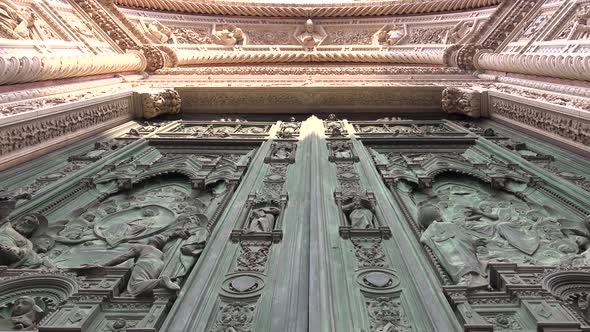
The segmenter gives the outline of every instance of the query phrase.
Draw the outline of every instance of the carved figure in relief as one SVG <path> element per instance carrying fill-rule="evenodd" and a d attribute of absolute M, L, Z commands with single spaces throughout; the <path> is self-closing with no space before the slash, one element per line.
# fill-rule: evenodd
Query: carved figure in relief
<path fill-rule="evenodd" d="M 328 119 L 326 122 L 326 127 L 328 134 L 332 137 L 339 137 L 343 136 L 343 130 L 342 125 L 338 119 L 337 118 L 335 114 L 329 114 Z"/>
<path fill-rule="evenodd" d="M 452 114 L 454 113 L 463 114 L 473 118 L 477 118 L 481 117 L 481 94 L 477 91 L 468 89 L 454 88 L 448 88 L 443 91 L 443 93 L 441 102 L 443 111 Z"/>
<path fill-rule="evenodd" d="M 10 319 L 14 326 L 14 329 L 19 330 L 31 330 L 36 329 L 36 325 L 41 319 L 43 317 L 44 311 L 40 305 L 39 306 L 33 297 L 27 296 L 21 296 L 15 300 L 13 305 Z"/>
<path fill-rule="evenodd" d="M 181 99 L 179 93 L 172 89 L 167 89 L 163 91 L 155 93 L 140 93 L 142 103 L 143 117 L 147 119 L 151 119 L 164 114 L 179 114 L 181 111 Z M 146 132 L 153 131 L 157 128 L 151 128 L 145 124 L 141 131 Z"/>
<path fill-rule="evenodd" d="M 35 252 L 33 242 L 29 239 L 47 227 L 47 219 L 41 215 L 37 214 L 30 214 L 25 216 L 13 223 L 9 222 L 3 225 L 0 229 L 0 265 L 6 265 L 10 268 L 29 268 L 31 269 L 43 267 L 51 267 L 52 265 L 50 261 L 40 256 Z"/>
<path fill-rule="evenodd" d="M 298 41 L 304 46 L 311 47 L 319 45 L 326 36 L 316 30 L 314 22 L 309 18 L 304 24 L 304 31 L 296 36 Z"/>
<path fill-rule="evenodd" d="M 280 130 L 276 135 L 280 138 L 286 139 L 291 138 L 296 134 L 299 129 L 300 124 L 296 121 L 294 117 L 290 117 L 289 122 L 284 122 Z"/>
<path fill-rule="evenodd" d="M 151 291 L 159 286 L 172 290 L 176 290 L 180 289 L 179 285 L 173 282 L 170 276 L 161 274 L 165 265 L 164 258 L 164 253 L 162 249 L 167 242 L 177 238 L 187 239 L 191 234 L 185 230 L 178 230 L 154 236 L 148 239 L 146 244 L 139 244 L 131 245 L 126 253 L 116 257 L 101 265 L 89 264 L 83 265 L 84 268 L 94 268 L 104 266 L 115 266 L 125 262 L 130 259 L 134 259 L 135 263 L 132 270 L 127 286 L 127 291 L 130 295 L 135 297 Z"/>
<path fill-rule="evenodd" d="M 426 245 L 432 250 L 442 266 L 456 284 L 464 285 L 471 288 L 485 287 L 488 283 L 484 276 L 484 271 L 477 256 L 476 243 L 471 237 L 466 236 L 461 227 L 451 222 L 444 221 L 441 213 L 438 207 L 430 203 L 426 203 L 419 206 L 418 213 L 418 222 L 425 230 L 421 237 L 421 242 Z"/>
<path fill-rule="evenodd" d="M 211 38 L 214 43 L 227 46 L 231 46 L 240 45 L 244 43 L 244 34 L 241 28 L 233 27 L 228 27 L 213 32 Z"/>
<path fill-rule="evenodd" d="M 272 158 L 275 159 L 287 159 L 291 157 L 292 151 L 291 146 L 287 144 L 277 144 L 277 145 L 273 151 Z"/>
<path fill-rule="evenodd" d="M 402 39 L 405 35 L 405 29 L 401 26 L 395 25 L 390 28 L 385 28 L 377 32 L 375 36 L 376 44 L 381 45 L 391 46 L 398 45 Z"/>
<path fill-rule="evenodd" d="M 246 233 L 257 232 L 270 232 L 273 230 L 276 217 L 279 215 L 280 211 L 277 207 L 263 207 L 262 208 L 254 209 L 251 213 L 250 222 Z"/>
<path fill-rule="evenodd" d="M 353 156 L 352 152 L 348 143 L 346 142 L 333 142 L 332 145 L 333 152 L 335 157 L 341 159 L 352 158 Z"/>
<path fill-rule="evenodd" d="M 447 32 L 444 42 L 446 44 L 454 44 L 459 42 L 468 35 L 468 34 L 472 32 L 475 26 L 475 22 L 471 21 L 464 21 L 459 23 Z"/>
<path fill-rule="evenodd" d="M 147 37 L 151 39 L 153 42 L 161 44 L 177 44 L 177 39 L 174 33 L 174 30 L 165 26 L 157 20 L 148 21 L 140 17 L 139 24 L 139 29 L 145 33 Z"/>
<path fill-rule="evenodd" d="M 25 200 L 31 199 L 31 195 L 28 193 L 16 193 L 7 191 L 0 189 L 0 226 L 4 221 L 10 214 L 15 208 L 19 200 Z"/>
<path fill-rule="evenodd" d="M 30 39 L 43 40 L 43 35 L 39 26 L 35 13 L 29 9 L 19 9 L 8 1 L 2 0 L 0 3 L 0 36 L 4 36 L 11 39 Z"/>
<path fill-rule="evenodd" d="M 579 35 L 577 39 L 586 39 L 590 38 L 590 5 L 580 10 L 576 17 L 575 30 Z"/>
<path fill-rule="evenodd" d="M 368 229 L 375 228 L 375 215 L 368 206 L 367 202 L 362 199 L 359 195 L 355 195 L 351 198 L 350 202 L 342 206 L 343 210 L 347 216 L 350 227 L 354 229 Z"/>
<path fill-rule="evenodd" d="M 436 210 L 437 219 L 438 223 L 458 234 L 449 243 L 459 241 L 466 244 L 462 247 L 457 244 L 453 244 L 455 251 L 461 248 L 464 253 L 469 251 L 470 255 L 455 253 L 454 262 L 464 261 L 467 266 L 475 266 L 472 252 L 467 250 L 469 244 L 474 247 L 475 257 L 483 267 L 492 262 L 508 262 L 525 265 L 529 264 L 552 266 L 563 264 L 580 265 L 587 265 L 590 245 L 590 232 L 587 225 L 588 220 L 581 220 L 577 216 L 526 200 L 506 190 L 497 190 L 473 180 L 448 177 L 444 179 L 439 178 L 435 184 L 433 196 L 416 193 L 418 200 L 419 219 L 422 204 Z M 460 281 L 457 274 L 463 263 L 450 264 L 451 251 L 444 253 L 443 239 L 430 231 L 422 240 L 431 247 L 443 266 L 456 282 Z M 443 226 L 435 226 L 437 231 Z M 480 272 L 486 271 L 481 267 Z"/>

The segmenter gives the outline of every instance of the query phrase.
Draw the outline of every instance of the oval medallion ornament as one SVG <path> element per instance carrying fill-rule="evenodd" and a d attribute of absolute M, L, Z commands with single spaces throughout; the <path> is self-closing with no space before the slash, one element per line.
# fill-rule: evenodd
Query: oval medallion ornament
<path fill-rule="evenodd" d="M 258 283 L 256 278 L 249 276 L 240 276 L 230 281 L 229 285 L 231 290 L 241 293 L 255 291 L 258 287 Z"/>
<path fill-rule="evenodd" d="M 262 275 L 252 272 L 240 272 L 231 275 L 226 278 L 222 285 L 223 295 L 232 298 L 249 298 L 254 296 L 258 296 L 261 291 L 265 286 L 265 282 Z"/>
<path fill-rule="evenodd" d="M 360 272 L 357 276 L 357 281 L 366 291 L 377 292 L 390 292 L 399 286 L 400 282 L 399 277 L 394 273 L 396 272 L 386 269 L 373 269 Z"/>
<path fill-rule="evenodd" d="M 363 280 L 367 285 L 371 287 L 382 288 L 386 287 L 391 286 L 392 282 L 392 280 L 391 275 L 381 272 L 372 272 L 365 275 L 364 276 Z"/>

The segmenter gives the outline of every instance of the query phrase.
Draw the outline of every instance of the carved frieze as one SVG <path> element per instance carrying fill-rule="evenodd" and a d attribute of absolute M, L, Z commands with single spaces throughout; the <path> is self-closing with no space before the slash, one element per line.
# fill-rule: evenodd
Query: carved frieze
<path fill-rule="evenodd" d="M 375 29 L 332 29 L 327 29 L 327 36 L 322 45 L 371 45 L 372 43 L 374 33 Z"/>
<path fill-rule="evenodd" d="M 158 136 L 163 137 L 177 137 L 203 139 L 221 139 L 225 138 L 246 139 L 261 139 L 267 136 L 271 126 L 269 123 L 254 122 L 250 123 L 246 121 L 233 121 L 226 119 L 220 121 L 207 122 L 185 121 L 179 121 L 176 126 L 172 127 L 169 131 L 164 131 L 158 132 Z"/>
<path fill-rule="evenodd" d="M 414 28 L 410 28 L 408 37 L 407 42 L 409 44 L 443 44 L 449 32 L 449 27 L 434 27 L 424 28 L 416 27 Z"/>
<path fill-rule="evenodd" d="M 55 115 L 47 116 L 37 119 L 0 128 L 0 154 L 3 155 L 28 147 L 81 130 L 93 127 L 118 118 L 130 117 L 130 108 L 129 99 L 121 99 L 113 101 L 83 108 L 70 112 L 62 113 Z"/>
<path fill-rule="evenodd" d="M 393 119 L 387 119 L 386 121 L 368 122 L 353 122 L 353 126 L 357 135 L 362 138 L 378 137 L 399 138 L 403 139 L 410 138 L 419 138 L 431 136 L 433 137 L 440 136 L 456 137 L 465 136 L 465 134 L 458 131 L 439 121 L 417 121 L 411 122 Z"/>
<path fill-rule="evenodd" d="M 586 145 L 590 145 L 590 123 L 561 113 L 547 111 L 537 107 L 495 97 L 491 97 L 489 110 L 491 114 L 495 114 L 551 133 L 581 144 Z"/>

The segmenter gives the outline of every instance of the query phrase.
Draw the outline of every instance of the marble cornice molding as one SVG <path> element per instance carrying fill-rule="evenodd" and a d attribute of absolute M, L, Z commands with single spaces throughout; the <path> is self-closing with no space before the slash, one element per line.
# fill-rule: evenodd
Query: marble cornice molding
<path fill-rule="evenodd" d="M 248 1 L 221 1 L 207 0 L 203 1 L 185 0 L 114 0 L 115 4 L 126 7 L 165 11 L 199 14 L 238 16 L 273 17 L 351 17 L 374 16 L 403 15 L 434 13 L 468 10 L 492 6 L 500 4 L 503 0 L 401 0 L 379 1 L 369 1 L 350 3 L 295 4 Z"/>
<path fill-rule="evenodd" d="M 40 99 L 46 101 L 50 99 L 63 97 L 64 98 L 84 98 L 84 95 L 93 95 L 97 93 L 101 94 L 105 91 L 110 91 L 114 90 L 121 91 L 130 90 L 130 82 L 137 82 L 146 78 L 147 74 L 144 75 L 136 74 L 125 75 L 121 74 L 116 74 L 112 77 L 102 79 L 86 81 L 81 81 L 71 84 L 62 84 L 50 86 L 42 86 L 30 88 L 24 88 L 21 90 L 16 90 L 0 93 L 0 105 L 4 106 L 9 103 L 18 102 L 23 100 Z"/>
<path fill-rule="evenodd" d="M 266 51 L 209 51 L 205 52 L 183 51 L 176 51 L 178 66 L 184 65 L 205 64 L 211 65 L 228 64 L 248 64 L 271 63 L 385 63 L 408 64 L 424 64 L 445 65 L 445 48 L 429 48 L 425 50 L 421 48 L 415 50 L 398 50 L 389 52 L 369 51 L 324 51 L 320 50 L 308 52 L 304 51 L 282 51 L 278 52 Z"/>
<path fill-rule="evenodd" d="M 146 68 L 146 58 L 139 52 L 131 51 L 125 54 L 93 55 L 89 54 L 85 55 L 40 55 L 16 57 L 0 56 L 0 85 L 33 82 L 96 75 L 110 73 L 142 71 Z"/>
<path fill-rule="evenodd" d="M 561 84 L 539 80 L 520 78 L 517 77 L 503 76 L 491 74 L 479 74 L 477 77 L 484 80 L 514 85 L 521 87 L 530 88 L 543 91 L 565 94 L 582 97 L 590 98 L 590 88 L 586 87 L 571 85 L 564 83 Z"/>
<path fill-rule="evenodd" d="M 578 80 L 590 80 L 590 58 L 587 54 L 565 53 L 554 54 L 538 53 L 525 53 L 521 54 L 507 53 L 501 53 L 497 54 L 486 50 L 482 50 L 477 52 L 474 59 L 474 65 L 479 70 L 489 70 L 501 72 L 507 72 L 560 78 Z"/>
<path fill-rule="evenodd" d="M 437 75 L 468 75 L 465 71 L 455 67 L 399 66 L 360 65 L 354 66 L 333 66 L 327 65 L 323 66 L 299 64 L 301 65 L 287 65 L 283 66 L 275 65 L 259 66 L 255 65 L 241 66 L 180 67 L 170 68 L 163 68 L 155 72 L 157 75 L 150 76 L 150 78 L 157 78 L 163 75 L 271 75 L 332 75 L 336 76 L 343 75 Z"/>

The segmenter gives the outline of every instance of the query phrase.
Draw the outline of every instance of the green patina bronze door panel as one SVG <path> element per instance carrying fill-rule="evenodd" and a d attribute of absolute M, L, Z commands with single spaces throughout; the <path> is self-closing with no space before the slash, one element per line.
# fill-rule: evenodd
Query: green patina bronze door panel
<path fill-rule="evenodd" d="M 133 122 L 3 173 L 0 178 L 3 188 L 0 260 L 0 327 L 4 330 L 26 329 L 44 331 L 348 331 L 356 332 L 431 331 L 587 331 L 589 287 L 582 280 L 590 280 L 589 241 L 588 161 L 490 122 L 476 124 L 462 121 L 389 119 L 362 121 L 312 116 L 290 121 L 206 121 L 178 120 L 139 125 Z"/>

